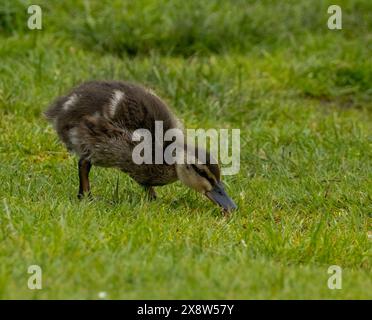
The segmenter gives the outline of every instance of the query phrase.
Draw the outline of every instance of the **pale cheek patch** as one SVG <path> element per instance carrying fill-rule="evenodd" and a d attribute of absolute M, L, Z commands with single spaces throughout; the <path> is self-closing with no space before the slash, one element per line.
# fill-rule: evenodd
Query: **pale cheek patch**
<path fill-rule="evenodd" d="M 112 98 L 108 107 L 107 111 L 107 115 L 109 118 L 113 118 L 115 115 L 117 108 L 119 104 L 125 97 L 125 93 L 119 90 L 115 90 Z"/>
<path fill-rule="evenodd" d="M 213 188 L 209 181 L 208 182 L 205 178 L 203 182 L 203 188 L 205 192 L 211 191 Z"/>
<path fill-rule="evenodd" d="M 76 94 L 72 94 L 74 95 L 71 95 L 68 99 L 63 105 L 63 110 L 67 111 L 77 102 L 78 98 Z"/>
<path fill-rule="evenodd" d="M 195 173 L 194 173 L 189 176 L 190 182 L 193 188 L 202 193 L 209 191 L 212 189 L 212 186 L 206 178 L 201 177 Z"/>

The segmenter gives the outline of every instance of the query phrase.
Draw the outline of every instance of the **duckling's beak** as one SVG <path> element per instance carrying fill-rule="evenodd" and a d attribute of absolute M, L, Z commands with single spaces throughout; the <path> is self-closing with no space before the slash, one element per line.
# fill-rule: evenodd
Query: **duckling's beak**
<path fill-rule="evenodd" d="M 233 200 L 228 196 L 225 190 L 222 182 L 218 182 L 213 188 L 212 190 L 205 193 L 207 197 L 215 203 L 217 204 L 225 210 L 227 211 L 231 211 L 236 209 L 237 207 Z"/>

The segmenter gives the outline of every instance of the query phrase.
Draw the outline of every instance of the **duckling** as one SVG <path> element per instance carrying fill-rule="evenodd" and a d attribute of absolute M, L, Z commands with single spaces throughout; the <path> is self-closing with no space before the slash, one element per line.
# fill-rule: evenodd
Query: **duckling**
<path fill-rule="evenodd" d="M 179 180 L 187 186 L 203 194 L 226 211 L 230 211 L 236 208 L 235 204 L 225 191 L 220 175 L 220 169 L 216 161 L 206 152 L 206 164 L 196 164 L 179 163 L 169 164 L 165 162 L 161 164 L 143 164 L 139 165 L 133 162 L 132 155 L 133 150 L 139 142 L 132 140 L 135 129 L 148 129 L 154 137 L 155 121 L 163 121 L 163 131 L 176 128 L 182 129 L 182 125 L 169 108 L 154 92 L 139 85 L 120 81 L 90 81 L 73 88 L 67 95 L 57 98 L 50 106 L 44 114 L 53 125 L 60 139 L 70 152 L 74 153 L 79 157 L 78 164 L 79 186 L 78 199 L 90 194 L 90 188 L 89 175 L 92 165 L 104 167 L 114 167 L 126 173 L 146 190 L 147 196 L 151 199 L 156 199 L 156 193 L 153 187 L 169 184 Z M 164 142 L 163 152 L 170 142 Z M 191 147 L 184 143 L 185 150 Z"/>

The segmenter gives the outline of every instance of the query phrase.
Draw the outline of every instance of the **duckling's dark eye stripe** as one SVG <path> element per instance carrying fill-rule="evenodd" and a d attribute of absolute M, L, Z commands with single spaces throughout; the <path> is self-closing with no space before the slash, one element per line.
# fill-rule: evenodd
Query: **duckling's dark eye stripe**
<path fill-rule="evenodd" d="M 203 177 L 209 181 L 211 185 L 214 185 L 215 183 L 215 181 L 210 177 L 202 170 L 197 167 L 196 165 L 192 164 L 191 164 L 193 168 L 199 175 Z"/>

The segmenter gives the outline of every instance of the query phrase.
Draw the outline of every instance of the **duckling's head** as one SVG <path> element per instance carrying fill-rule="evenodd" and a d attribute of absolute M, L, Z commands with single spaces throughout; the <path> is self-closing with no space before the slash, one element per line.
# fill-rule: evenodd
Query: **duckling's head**
<path fill-rule="evenodd" d="M 209 161 L 213 159 L 207 152 L 207 157 L 208 161 L 204 164 L 195 163 L 191 164 L 186 163 L 184 164 L 177 164 L 176 169 L 178 177 L 183 184 L 203 194 L 226 211 L 231 211 L 237 208 L 236 204 L 234 202 L 227 194 L 224 188 L 224 186 L 220 178 L 220 168 L 216 161 Z"/>

